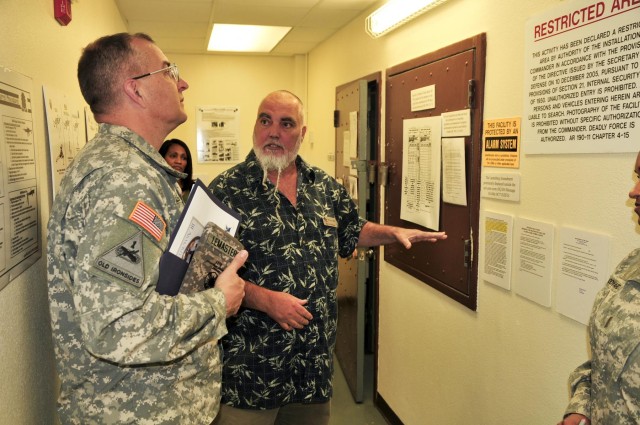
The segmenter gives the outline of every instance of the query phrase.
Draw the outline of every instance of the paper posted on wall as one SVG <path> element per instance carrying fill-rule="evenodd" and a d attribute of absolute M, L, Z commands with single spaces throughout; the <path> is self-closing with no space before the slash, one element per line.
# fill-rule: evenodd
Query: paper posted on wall
<path fill-rule="evenodd" d="M 189 265 L 193 260 L 194 255 L 207 225 L 213 222 L 224 233 L 233 239 L 239 225 L 240 219 L 239 214 L 228 207 L 215 197 L 200 180 L 196 180 L 186 202 L 185 207 L 171 236 L 168 249 L 161 257 L 159 275 L 156 291 L 164 295 L 175 295 L 179 292 L 185 293 L 181 289 Z"/>

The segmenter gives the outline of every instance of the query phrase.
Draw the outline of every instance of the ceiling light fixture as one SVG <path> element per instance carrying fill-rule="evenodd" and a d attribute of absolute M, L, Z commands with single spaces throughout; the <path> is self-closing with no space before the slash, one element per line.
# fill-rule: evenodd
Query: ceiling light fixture
<path fill-rule="evenodd" d="M 219 24 L 215 23 L 213 26 L 208 45 L 208 51 L 215 51 L 238 52 L 270 52 L 284 37 L 292 29 L 290 27 L 263 26 L 247 25 Z"/>
<path fill-rule="evenodd" d="M 447 0 L 390 0 L 367 17 L 365 23 L 366 31 L 372 38 L 377 38 L 404 24 L 425 12 L 445 2 Z"/>

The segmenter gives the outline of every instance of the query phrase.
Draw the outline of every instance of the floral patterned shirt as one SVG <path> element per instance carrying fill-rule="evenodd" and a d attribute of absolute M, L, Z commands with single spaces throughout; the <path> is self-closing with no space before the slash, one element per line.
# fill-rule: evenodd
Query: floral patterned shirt
<path fill-rule="evenodd" d="M 290 403 L 329 401 L 332 394 L 333 356 L 336 336 L 337 314 L 338 255 L 346 258 L 354 251 L 365 220 L 358 216 L 357 208 L 344 187 L 333 178 L 318 168 L 309 166 L 299 156 L 296 161 L 298 172 L 297 204 L 295 208 L 267 179 L 263 184 L 263 172 L 252 151 L 243 162 L 214 179 L 209 186 L 218 198 L 241 214 L 241 222 L 237 236 L 249 252 L 249 258 L 241 274 L 244 279 L 271 290 L 287 292 L 299 298 L 308 300 L 306 307 L 314 317 L 308 325 L 300 330 L 285 331 L 263 312 L 245 308 L 236 316 L 228 320 L 228 334 L 222 341 L 224 354 L 222 402 L 238 408 L 259 409 L 271 409 Z"/>

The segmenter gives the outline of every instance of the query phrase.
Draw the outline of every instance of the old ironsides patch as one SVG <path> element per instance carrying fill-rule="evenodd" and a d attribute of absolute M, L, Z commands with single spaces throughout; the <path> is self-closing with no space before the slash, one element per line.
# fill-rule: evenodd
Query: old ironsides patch
<path fill-rule="evenodd" d="M 112 248 L 96 259 L 94 266 L 101 271 L 121 280 L 140 289 L 144 279 L 144 262 L 143 257 L 142 232 L 140 231 L 133 236 Z"/>

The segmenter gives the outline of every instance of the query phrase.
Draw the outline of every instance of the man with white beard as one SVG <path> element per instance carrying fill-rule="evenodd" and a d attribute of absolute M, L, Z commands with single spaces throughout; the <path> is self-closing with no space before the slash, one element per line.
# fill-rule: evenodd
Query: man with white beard
<path fill-rule="evenodd" d="M 214 179 L 209 186 L 217 197 L 242 215 L 237 236 L 249 252 L 249 260 L 238 274 L 246 281 L 243 308 L 227 322 L 229 334 L 223 339 L 224 357 L 221 411 L 214 425 L 280 425 L 289 424 L 326 425 L 329 421 L 337 318 L 338 255 L 348 258 L 358 246 L 374 246 L 399 242 L 409 249 L 413 243 L 446 239 L 444 232 L 429 232 L 375 224 L 360 218 L 355 204 L 344 187 L 323 171 L 306 163 L 297 153 L 306 132 L 302 101 L 289 91 L 276 91 L 266 96 L 259 106 L 253 136 L 253 149 L 244 161 Z"/>

